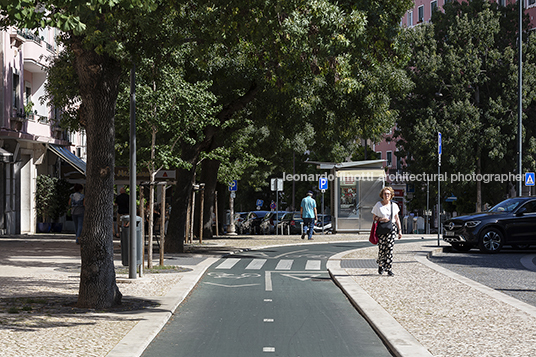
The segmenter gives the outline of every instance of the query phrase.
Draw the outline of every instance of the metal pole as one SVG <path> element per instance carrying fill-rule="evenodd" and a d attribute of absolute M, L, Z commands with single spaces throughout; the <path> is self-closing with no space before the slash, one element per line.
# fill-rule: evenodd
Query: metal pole
<path fill-rule="evenodd" d="M 200 224 L 199 241 L 200 245 L 202 242 L 204 226 L 204 202 L 205 184 L 200 182 L 199 186 L 201 198 L 200 196 Z"/>
<path fill-rule="evenodd" d="M 324 190 L 322 190 L 322 235 L 324 235 L 325 234 L 324 229 L 325 220 L 324 205 Z"/>
<path fill-rule="evenodd" d="M 278 235 L 278 217 L 279 207 L 278 198 L 279 196 L 278 183 L 276 180 L 276 209 L 275 230 L 275 234 Z"/>
<path fill-rule="evenodd" d="M 429 202 L 429 180 L 427 176 L 427 201 L 426 220 L 426 234 L 430 234 L 430 227 Z"/>
<path fill-rule="evenodd" d="M 160 235 L 159 260 L 159 262 L 160 266 L 164 266 L 164 253 L 165 233 L 166 211 L 166 187 L 165 182 L 162 186 L 161 210 L 161 214 Z"/>
<path fill-rule="evenodd" d="M 130 88 L 130 194 L 129 198 L 130 198 L 129 206 L 130 224 L 129 228 L 130 232 L 129 266 L 129 279 L 137 279 L 136 269 L 137 267 L 137 254 L 136 215 L 136 115 L 135 111 L 136 107 L 135 90 L 135 65 L 132 66 L 130 78 L 131 79 Z"/>
<path fill-rule="evenodd" d="M 441 149 L 442 151 L 441 144 L 441 135 L 442 134 L 438 133 L 439 144 L 438 161 L 438 195 L 437 199 L 438 205 L 438 223 L 437 242 L 437 246 L 440 246 L 441 223 L 441 205 L 440 201 L 441 193 L 440 195 L 441 189 L 441 183 L 440 185 L 441 179 L 440 180 L 441 174 Z"/>
<path fill-rule="evenodd" d="M 519 56 L 518 63 L 518 125 L 518 172 L 519 176 L 518 185 L 518 196 L 522 196 L 522 134 L 522 62 L 522 33 L 523 29 L 522 25 L 523 11 L 523 2 L 520 0 L 518 0 L 519 8 L 519 32 L 518 47 L 519 51 L 518 56 Z"/>
<path fill-rule="evenodd" d="M 236 235 L 237 233 L 235 232 L 234 215 L 234 191 L 230 191 L 229 205 L 230 207 L 230 223 L 228 229 L 227 235 Z"/>
<path fill-rule="evenodd" d="M 219 230 L 218 223 L 219 225 L 218 218 L 218 201 L 217 197 L 218 195 L 218 191 L 214 191 L 215 197 L 214 209 L 215 213 L 215 234 L 217 238 L 219 235 Z"/>

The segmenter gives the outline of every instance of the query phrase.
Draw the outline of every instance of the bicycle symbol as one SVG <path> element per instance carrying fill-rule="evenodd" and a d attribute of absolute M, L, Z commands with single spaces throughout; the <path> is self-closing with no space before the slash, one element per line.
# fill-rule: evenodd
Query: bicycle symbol
<path fill-rule="evenodd" d="M 224 278 L 233 279 L 254 278 L 259 277 L 262 275 L 255 273 L 243 273 L 239 275 L 221 272 L 211 272 L 207 274 L 217 279 Z"/>

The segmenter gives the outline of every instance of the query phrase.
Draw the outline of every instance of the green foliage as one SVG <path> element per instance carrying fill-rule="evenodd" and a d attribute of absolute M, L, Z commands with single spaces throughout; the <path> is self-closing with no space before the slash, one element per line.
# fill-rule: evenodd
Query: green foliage
<path fill-rule="evenodd" d="M 47 222 L 49 218 L 56 221 L 68 211 L 68 203 L 70 195 L 71 185 L 64 179 L 62 179 L 48 175 L 39 175 L 36 179 L 36 187 L 35 196 L 36 214 L 43 222 Z"/>
<path fill-rule="evenodd" d="M 36 179 L 35 204 L 36 213 L 39 218 L 41 218 L 42 222 L 46 222 L 47 219 L 50 215 L 50 211 L 54 195 L 54 180 L 51 176 L 47 175 L 39 175 Z"/>
<path fill-rule="evenodd" d="M 53 195 L 50 204 L 50 216 L 53 221 L 58 221 L 60 217 L 64 215 L 68 210 L 68 204 L 71 192 L 72 185 L 69 182 L 62 178 L 53 178 Z"/>
<path fill-rule="evenodd" d="M 450 174 L 488 174 L 516 172 L 517 120 L 517 63 L 515 43 L 517 35 L 515 31 L 516 13 L 511 6 L 504 8 L 485 0 L 474 0 L 461 3 L 453 2 L 446 5 L 444 13 L 437 12 L 433 15 L 431 24 L 425 24 L 407 29 L 403 34 L 404 40 L 411 47 L 412 57 L 405 71 L 416 84 L 410 95 L 401 99 L 398 106 L 402 117 L 398 122 L 400 141 L 400 155 L 408 157 L 408 170 L 413 173 L 437 173 L 437 132 L 441 132 L 443 140 L 442 171 Z M 536 43 L 531 35 L 524 40 L 524 82 L 524 108 L 534 106 L 534 89 L 525 85 L 535 80 L 536 64 L 531 57 Z M 442 191 L 446 197 L 452 193 L 459 197 L 478 197 L 476 182 L 442 182 Z M 482 183 L 482 202 L 493 204 L 503 199 L 511 187 L 509 183 Z M 475 199 L 458 201 L 449 207 L 460 212 L 474 211 Z M 419 182 L 412 205 L 423 208 L 426 182 Z M 533 124 L 525 122 L 525 130 L 532 130 Z M 528 144 L 532 141 L 525 135 Z"/>

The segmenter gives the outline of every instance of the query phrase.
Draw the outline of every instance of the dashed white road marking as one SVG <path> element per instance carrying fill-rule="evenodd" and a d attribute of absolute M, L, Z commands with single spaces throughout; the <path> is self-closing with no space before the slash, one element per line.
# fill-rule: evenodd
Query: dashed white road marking
<path fill-rule="evenodd" d="M 321 268 L 321 260 L 308 260 L 305 267 L 305 270 L 320 270 Z"/>
<path fill-rule="evenodd" d="M 266 263 L 267 259 L 253 259 L 248 265 L 245 269 L 248 270 L 258 270 L 262 268 L 265 263 Z"/>
<path fill-rule="evenodd" d="M 291 260 L 283 259 L 279 261 L 275 269 L 278 270 L 290 270 L 292 266 L 294 260 Z"/>
<path fill-rule="evenodd" d="M 216 269 L 230 269 L 241 260 L 238 258 L 227 258 L 229 259 L 225 259 L 221 264 L 216 267 Z"/>

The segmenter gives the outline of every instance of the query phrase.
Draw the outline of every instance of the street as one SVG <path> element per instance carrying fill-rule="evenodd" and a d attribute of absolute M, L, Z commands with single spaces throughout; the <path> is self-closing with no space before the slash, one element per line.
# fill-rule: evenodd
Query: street
<path fill-rule="evenodd" d="M 433 255 L 430 260 L 435 263 L 461 275 L 504 293 L 534 306 L 536 306 L 536 264 L 536 249 L 518 250 L 507 247 L 497 254 L 484 254 L 474 250 L 464 253 L 454 252 L 445 252 Z"/>
<path fill-rule="evenodd" d="M 329 256 L 344 250 L 368 246 L 368 242 L 318 244 L 273 248 L 236 254 L 220 260 L 212 266 L 185 303 L 180 306 L 171 320 L 146 350 L 143 356 L 262 356 L 266 355 L 283 356 L 392 356 L 381 340 L 333 282 L 326 271 L 326 262 Z"/>

